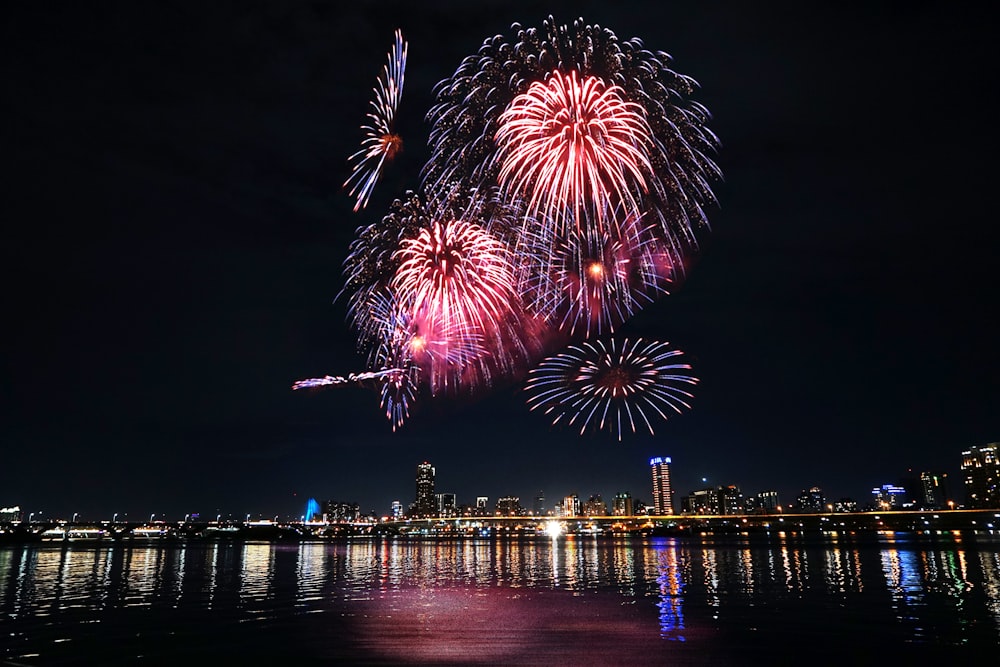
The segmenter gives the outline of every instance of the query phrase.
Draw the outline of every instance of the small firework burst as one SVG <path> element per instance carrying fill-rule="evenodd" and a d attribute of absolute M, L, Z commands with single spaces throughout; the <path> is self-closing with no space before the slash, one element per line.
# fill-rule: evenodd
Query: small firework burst
<path fill-rule="evenodd" d="M 499 184 L 511 196 L 526 200 L 528 215 L 554 220 L 559 231 L 565 228 L 567 219 L 580 223 L 582 210 L 586 205 L 600 216 L 604 210 L 626 204 L 630 210 L 639 210 L 638 200 L 647 190 L 645 175 L 651 171 L 646 144 L 651 133 L 641 106 L 624 101 L 624 90 L 595 76 L 580 77 L 575 69 L 565 76 L 557 70 L 551 73 L 546 82 L 533 82 L 525 93 L 517 96 L 499 117 L 495 140 L 498 146 Z"/>
<path fill-rule="evenodd" d="M 367 114 L 368 122 L 362 126 L 365 136 L 360 149 L 349 157 L 349 161 L 352 165 L 352 172 L 343 187 L 349 188 L 349 196 L 356 197 L 355 213 L 366 206 L 374 188 L 380 177 L 385 163 L 391 161 L 402 149 L 402 139 L 394 130 L 394 122 L 402 94 L 408 44 L 404 41 L 400 30 L 396 30 L 394 45 L 388 56 L 388 62 L 374 89 L 375 98 L 371 102 L 372 110 Z"/>
<path fill-rule="evenodd" d="M 668 343 L 638 339 L 630 343 L 627 339 L 619 345 L 612 339 L 607 346 L 600 341 L 586 342 L 568 347 L 564 352 L 545 360 L 529 374 L 526 390 L 531 394 L 527 401 L 531 410 L 541 409 L 553 418 L 553 424 L 579 425 L 581 435 L 589 429 L 597 431 L 608 430 L 621 439 L 624 426 L 634 433 L 640 424 L 653 433 L 651 417 L 668 418 L 668 413 L 690 409 L 689 401 L 693 396 L 687 389 L 699 381 L 690 374 L 690 364 L 676 362 L 683 353 L 670 347 Z"/>

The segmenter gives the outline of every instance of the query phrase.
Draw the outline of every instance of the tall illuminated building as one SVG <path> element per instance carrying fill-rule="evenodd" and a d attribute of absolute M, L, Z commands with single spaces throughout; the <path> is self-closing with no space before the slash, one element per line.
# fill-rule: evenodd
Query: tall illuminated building
<path fill-rule="evenodd" d="M 655 457 L 650 459 L 650 463 L 653 486 L 653 497 L 654 511 L 656 515 L 668 515 L 673 514 L 672 491 L 669 468 L 671 461 L 670 457 Z"/>
<path fill-rule="evenodd" d="M 416 495 L 414 505 L 414 513 L 419 516 L 429 516 L 437 513 L 437 498 L 435 494 L 435 469 L 429 462 L 423 462 L 417 466 L 416 483 Z"/>
<path fill-rule="evenodd" d="M 947 474 L 939 472 L 926 471 L 920 473 L 920 480 L 922 507 L 925 509 L 945 509 L 947 506 L 948 494 L 947 479 Z"/>
<path fill-rule="evenodd" d="M 620 492 L 615 495 L 613 502 L 613 514 L 616 516 L 632 516 L 634 511 L 633 508 L 633 500 L 631 494 L 627 492 Z"/>
<path fill-rule="evenodd" d="M 1000 443 L 992 443 L 982 446 L 974 446 L 961 453 L 963 459 L 961 468 L 964 478 L 966 494 L 966 507 L 970 509 L 996 508 L 1000 507 Z"/>

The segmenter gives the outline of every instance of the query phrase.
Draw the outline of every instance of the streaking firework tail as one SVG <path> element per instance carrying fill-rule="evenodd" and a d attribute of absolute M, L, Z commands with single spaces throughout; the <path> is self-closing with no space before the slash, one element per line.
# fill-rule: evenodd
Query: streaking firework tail
<path fill-rule="evenodd" d="M 403 369 L 394 369 L 356 373 L 351 373 L 345 376 L 332 376 L 328 375 L 318 378 L 313 378 L 295 381 L 292 386 L 292 390 L 296 390 L 324 386 L 359 383 L 373 380 L 380 381 Z"/>
<path fill-rule="evenodd" d="M 359 373 L 352 373 L 345 376 L 326 376 L 296 381 L 291 388 L 297 390 L 334 385 L 357 384 L 372 382 L 378 383 L 381 388 L 381 406 L 385 411 L 394 431 L 400 426 L 409 415 L 409 404 L 413 399 L 418 369 L 412 365 L 404 367 L 393 367 Z"/>
<path fill-rule="evenodd" d="M 689 400 L 694 396 L 687 390 L 699 381 L 690 374 L 690 364 L 677 362 L 682 353 L 667 343 L 638 339 L 630 343 L 627 339 L 618 345 L 612 338 L 607 345 L 598 340 L 570 346 L 563 352 L 545 360 L 531 372 L 525 388 L 531 395 L 527 401 L 531 410 L 540 409 L 552 417 L 554 426 L 563 423 L 581 428 L 579 432 L 608 430 L 622 440 L 623 425 L 634 434 L 641 425 L 653 434 L 652 418 L 667 419 L 670 413 L 679 413 L 690 408 Z"/>
<path fill-rule="evenodd" d="M 394 121 L 402 95 L 408 45 L 403 39 L 401 31 L 397 29 L 395 33 L 395 42 L 388 56 L 388 62 L 374 89 L 375 98 L 371 102 L 372 109 L 367 115 L 368 122 L 362 126 L 365 136 L 360 149 L 349 157 L 349 161 L 352 165 L 352 172 L 344 185 L 351 197 L 356 197 L 355 213 L 366 206 L 386 162 L 391 161 L 402 149 L 402 139 L 394 130 Z"/>

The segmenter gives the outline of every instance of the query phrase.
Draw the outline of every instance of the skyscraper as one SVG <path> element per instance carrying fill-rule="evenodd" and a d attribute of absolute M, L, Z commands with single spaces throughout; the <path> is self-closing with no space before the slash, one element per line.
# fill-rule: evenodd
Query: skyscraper
<path fill-rule="evenodd" d="M 650 459 L 650 463 L 653 485 L 653 501 L 655 515 L 666 515 L 673 514 L 672 491 L 669 466 L 671 462 L 670 457 L 655 457 Z"/>
<path fill-rule="evenodd" d="M 1000 443 L 992 443 L 982 446 L 974 446 L 962 453 L 963 460 L 961 468 L 964 478 L 966 493 L 966 507 L 970 509 L 995 508 L 1000 507 Z"/>
<path fill-rule="evenodd" d="M 423 462 L 417 466 L 416 483 L 416 496 L 414 504 L 414 514 L 427 516 L 435 514 L 437 510 L 437 499 L 435 495 L 435 469 L 429 462 Z"/>
<path fill-rule="evenodd" d="M 946 509 L 948 497 L 947 474 L 939 472 L 926 471 L 920 473 L 920 481 L 922 493 L 921 499 L 923 509 Z"/>

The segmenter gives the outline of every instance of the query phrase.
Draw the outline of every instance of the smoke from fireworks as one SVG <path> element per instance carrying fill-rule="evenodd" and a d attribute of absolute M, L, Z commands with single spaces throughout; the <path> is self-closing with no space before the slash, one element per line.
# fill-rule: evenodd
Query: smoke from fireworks
<path fill-rule="evenodd" d="M 669 412 L 677 413 L 690 408 L 688 401 L 693 395 L 686 389 L 699 381 L 690 374 L 690 364 L 674 362 L 682 353 L 663 342 L 636 340 L 631 343 L 626 339 L 620 345 L 612 339 L 607 346 L 599 340 L 570 346 L 563 352 L 545 360 L 531 372 L 525 388 L 531 395 L 527 402 L 532 410 L 539 409 L 552 416 L 554 425 L 564 420 L 569 425 L 579 424 L 581 435 L 588 430 L 609 430 L 621 440 L 624 425 L 634 434 L 638 423 L 653 434 L 652 416 L 667 420 Z"/>
<path fill-rule="evenodd" d="M 394 120 L 402 95 L 408 45 L 403 39 L 401 31 L 396 29 L 394 45 L 388 56 L 388 63 L 383 69 L 383 76 L 376 80 L 375 99 L 371 101 L 372 110 L 367 114 L 368 123 L 362 126 L 365 136 L 360 150 L 350 156 L 349 162 L 353 163 L 352 172 L 344 185 L 351 197 L 356 197 L 355 213 L 366 206 L 374 188 L 380 177 L 385 163 L 392 160 L 402 148 L 402 139 L 394 130 Z"/>

